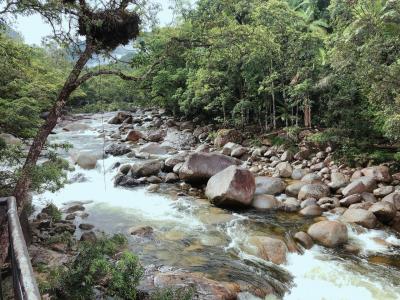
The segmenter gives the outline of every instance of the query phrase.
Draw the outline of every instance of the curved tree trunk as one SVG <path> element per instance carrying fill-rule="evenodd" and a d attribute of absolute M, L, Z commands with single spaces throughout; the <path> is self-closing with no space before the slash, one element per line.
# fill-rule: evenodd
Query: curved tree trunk
<path fill-rule="evenodd" d="M 58 119 L 61 115 L 63 109 L 71 94 L 77 87 L 77 80 L 87 62 L 91 57 L 94 50 L 92 46 L 88 44 L 84 52 L 80 56 L 66 81 L 55 102 L 45 122 L 42 126 L 34 139 L 21 172 L 21 173 L 14 190 L 14 195 L 16 198 L 18 207 L 20 208 L 24 206 L 27 194 L 32 182 L 31 177 L 31 171 L 35 166 L 37 161 L 49 135 L 57 124 Z"/>

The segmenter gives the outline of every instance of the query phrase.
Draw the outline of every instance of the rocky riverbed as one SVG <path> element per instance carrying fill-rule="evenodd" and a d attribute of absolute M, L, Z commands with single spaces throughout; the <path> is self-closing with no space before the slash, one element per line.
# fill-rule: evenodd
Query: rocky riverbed
<path fill-rule="evenodd" d="M 63 210 L 63 220 L 55 224 L 46 224 L 46 214 L 35 215 L 34 236 L 36 243 L 31 248 L 33 262 L 60 264 L 67 258 L 67 249 L 55 246 L 45 250 L 36 246 L 55 232 L 65 230 L 73 232 L 77 239 L 94 239 L 100 232 L 125 234 L 129 237 L 130 247 L 140 258 L 146 269 L 146 275 L 141 285 L 143 291 L 166 286 L 194 285 L 199 299 L 275 299 L 400 299 L 400 174 L 392 174 L 386 165 L 355 169 L 334 162 L 331 149 L 315 149 L 302 142 L 297 152 L 271 145 L 269 139 L 260 139 L 262 146 L 251 146 L 250 140 L 240 131 L 176 120 L 157 110 L 138 110 L 131 112 L 68 116 L 61 122 L 50 139 L 58 143 L 69 142 L 74 146 L 70 151 L 60 153 L 76 168 L 68 174 L 70 182 L 58 192 L 34 195 L 33 202 L 38 212 L 50 201 Z"/>

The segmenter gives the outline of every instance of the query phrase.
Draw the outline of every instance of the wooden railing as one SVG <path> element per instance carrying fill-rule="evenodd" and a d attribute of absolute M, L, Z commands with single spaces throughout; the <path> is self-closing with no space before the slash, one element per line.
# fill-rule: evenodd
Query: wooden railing
<path fill-rule="evenodd" d="M 14 295 L 14 299 L 23 300 L 40 300 L 41 298 L 32 267 L 29 255 L 19 219 L 15 197 L 8 197 L 6 198 L 0 198 L 0 206 L 7 206 L 7 216 L 10 250 L 11 266 L 13 286 Z M 1 273 L 0 275 L 0 299 L 2 300 L 3 298 L 1 286 Z"/>

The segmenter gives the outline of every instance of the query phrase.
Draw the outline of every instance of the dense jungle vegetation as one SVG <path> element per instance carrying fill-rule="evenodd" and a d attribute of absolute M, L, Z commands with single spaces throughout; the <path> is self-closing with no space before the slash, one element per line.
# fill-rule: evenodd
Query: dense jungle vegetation
<path fill-rule="evenodd" d="M 323 133 L 315 135 L 313 139 L 318 142 L 329 142 L 341 147 L 343 153 L 358 157 L 368 153 L 378 160 L 392 159 L 394 154 L 372 148 L 376 144 L 392 147 L 400 140 L 400 80 L 400 2 L 392 0 L 368 0 L 358 1 L 336 0 L 272 0 L 268 1 L 216 0 L 200 0 L 192 8 L 179 2 L 180 16 L 175 24 L 167 27 L 157 27 L 150 31 L 143 32 L 134 44 L 135 54 L 122 58 L 123 62 L 105 64 L 91 67 L 100 69 L 115 68 L 139 75 L 152 68 L 145 81 L 129 82 L 113 76 L 101 76 L 88 81 L 75 91 L 68 104 L 71 109 L 82 112 L 124 109 L 137 105 L 164 107 L 174 115 L 232 126 L 255 126 L 265 131 L 283 128 L 316 127 L 324 129 Z M 67 48 L 63 49 L 51 42 L 39 46 L 29 46 L 7 25 L 3 24 L 0 40 L 0 130 L 25 140 L 33 137 L 42 121 L 40 115 L 48 110 L 65 80 L 74 60 Z M 4 165 L 21 158 L 21 152 L 13 151 L 2 142 L 0 159 Z M 54 157 L 55 167 L 47 166 L 40 177 L 48 179 L 59 173 L 63 164 Z"/>

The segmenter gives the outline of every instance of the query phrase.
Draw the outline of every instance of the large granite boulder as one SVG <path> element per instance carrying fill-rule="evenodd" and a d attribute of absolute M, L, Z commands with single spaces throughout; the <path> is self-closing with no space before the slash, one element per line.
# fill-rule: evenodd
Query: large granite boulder
<path fill-rule="evenodd" d="M 310 226 L 307 232 L 310 237 L 316 242 L 324 246 L 332 248 L 345 244 L 348 240 L 348 234 L 347 227 L 343 223 L 336 221 L 320 221 Z"/>
<path fill-rule="evenodd" d="M 198 152 L 189 155 L 179 170 L 179 177 L 183 180 L 194 183 L 205 183 L 214 175 L 230 166 L 235 165 L 239 165 L 240 161 L 234 158 L 230 157 L 217 153 L 210 153 Z"/>
<path fill-rule="evenodd" d="M 255 178 L 256 184 L 256 194 L 265 194 L 274 195 L 282 193 L 285 189 L 286 185 L 284 181 L 282 179 L 273 177 L 261 176 L 259 176 Z"/>
<path fill-rule="evenodd" d="M 231 166 L 212 176 L 208 181 L 205 193 L 210 201 L 218 206 L 238 207 L 251 205 L 255 190 L 255 180 L 253 174 L 249 171 L 235 166 Z"/>

